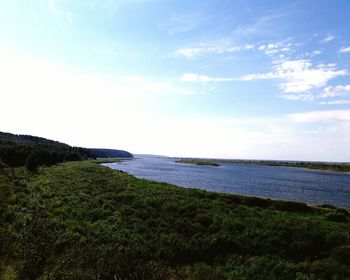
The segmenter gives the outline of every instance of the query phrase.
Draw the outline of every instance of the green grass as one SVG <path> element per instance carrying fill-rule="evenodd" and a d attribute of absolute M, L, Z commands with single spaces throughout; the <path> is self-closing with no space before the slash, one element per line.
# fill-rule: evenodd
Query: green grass
<path fill-rule="evenodd" d="M 120 158 L 96 158 L 98 159 L 90 160 L 89 160 L 90 162 L 98 164 L 106 163 L 110 163 L 121 162 L 124 160 Z"/>
<path fill-rule="evenodd" d="M 201 159 L 196 160 L 184 159 L 179 159 L 181 160 L 177 160 L 174 162 L 181 163 L 197 165 L 212 166 L 221 166 L 217 163 L 208 161 L 200 160 Z"/>
<path fill-rule="evenodd" d="M 245 279 L 350 279 L 350 232 L 349 211 L 325 205 L 319 208 L 313 208 L 301 203 L 268 200 L 257 198 L 207 192 L 201 190 L 181 188 L 173 185 L 145 180 L 86 161 L 82 162 L 71 162 L 40 169 L 39 174 L 11 187 L 16 199 L 5 204 L 1 211 L 0 242 L 0 274 L 10 279 Z"/>

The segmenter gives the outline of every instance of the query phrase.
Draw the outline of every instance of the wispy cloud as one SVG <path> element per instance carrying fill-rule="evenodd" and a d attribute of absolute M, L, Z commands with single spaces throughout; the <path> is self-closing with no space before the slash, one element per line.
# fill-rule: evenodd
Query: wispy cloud
<path fill-rule="evenodd" d="M 334 86 L 326 87 L 320 95 L 321 98 L 340 97 L 339 96 L 349 95 L 350 98 L 350 85 L 336 85 L 338 86 Z"/>
<path fill-rule="evenodd" d="M 64 18 L 68 21 L 71 22 L 73 19 L 73 14 L 70 10 L 66 9 L 61 9 L 63 8 L 58 7 L 57 1 L 55 0 L 47 0 L 47 7 L 50 12 L 56 15 Z"/>
<path fill-rule="evenodd" d="M 284 10 L 286 9 L 281 10 L 277 9 L 266 14 L 262 16 L 252 19 L 251 23 L 237 26 L 232 33 L 233 37 L 252 36 L 257 35 L 261 36 L 265 36 L 270 34 L 274 34 L 276 29 L 281 25 L 276 24 L 280 19 L 285 18 L 289 13 L 290 15 L 290 10 Z"/>
<path fill-rule="evenodd" d="M 263 51 L 265 54 L 274 58 L 277 56 L 280 58 L 287 54 L 294 52 L 293 48 L 294 46 L 294 44 L 290 42 L 287 41 L 289 41 L 287 38 L 287 40 L 275 42 L 276 43 L 262 44 L 258 47 L 258 50 Z"/>
<path fill-rule="evenodd" d="M 326 64 L 328 65 L 321 64 L 315 67 L 310 60 L 287 60 L 278 63 L 274 66 L 274 70 L 271 72 L 259 74 L 251 74 L 241 77 L 241 80 L 249 81 L 263 79 L 281 79 L 286 81 L 280 84 L 281 90 L 285 93 L 303 93 L 315 88 L 325 87 L 329 81 L 337 77 L 348 75 L 346 70 L 337 70 L 334 64 Z M 287 99 L 293 99 L 288 94 Z"/>
<path fill-rule="evenodd" d="M 337 99 L 339 100 L 329 101 L 323 101 L 319 102 L 319 104 L 324 105 L 346 105 L 350 104 L 350 99 Z"/>
<path fill-rule="evenodd" d="M 324 91 L 317 96 L 316 95 L 316 99 L 329 99 L 325 101 L 320 101 L 319 104 L 324 105 L 341 105 L 350 104 L 350 85 L 336 85 L 338 86 L 333 86 L 327 87 L 323 90 Z"/>
<path fill-rule="evenodd" d="M 127 5 L 142 4 L 153 1 L 155 0 L 84 0 L 84 6 L 89 8 L 91 10 L 99 10 L 99 9 L 104 11 L 106 15 L 113 16 L 123 7 Z"/>
<path fill-rule="evenodd" d="M 240 45 L 232 45 L 225 43 L 216 43 L 211 44 L 200 44 L 196 47 L 189 47 L 177 49 L 173 54 L 183 56 L 189 58 L 199 55 L 210 54 L 218 54 L 231 53 L 240 51 L 245 50 L 251 50 L 255 48 L 256 47 L 252 44 Z"/>
<path fill-rule="evenodd" d="M 322 92 L 320 93 L 313 93 L 307 92 L 295 94 L 296 93 L 290 94 L 283 94 L 281 97 L 287 100 L 300 101 L 314 101 L 328 99 L 328 100 L 324 101 L 319 101 L 318 103 L 322 105 L 340 105 L 349 104 L 350 102 L 350 85 L 338 85 L 336 86 L 331 86 L 324 88 Z M 333 98 L 338 98 L 341 97 L 341 99 L 335 99 Z M 333 100 L 329 100 L 330 99 L 334 99 Z"/>
<path fill-rule="evenodd" d="M 344 47 L 339 50 L 339 53 L 350 53 L 350 46 L 346 47 Z"/>
<path fill-rule="evenodd" d="M 340 121 L 342 122 L 346 122 L 350 121 L 350 110 L 346 109 L 348 110 L 333 110 L 319 111 L 315 111 L 303 113 L 302 113 L 291 114 L 287 117 L 294 121 L 299 122 L 336 122 Z"/>
<path fill-rule="evenodd" d="M 161 24 L 159 26 L 162 31 L 166 31 L 169 35 L 174 35 L 180 33 L 189 32 L 206 23 L 212 19 L 213 19 L 213 16 L 209 16 L 205 14 L 199 12 L 195 12 L 193 13 L 182 14 L 176 15 L 172 15 L 170 19 L 167 23 Z"/>
<path fill-rule="evenodd" d="M 161 94 L 184 95 L 192 95 L 197 93 L 196 91 L 178 86 L 166 81 L 155 81 L 151 79 L 147 79 L 141 76 L 123 76 L 120 80 L 118 87 L 119 92 L 129 93 L 131 92 L 147 94 Z"/>
<path fill-rule="evenodd" d="M 185 82 L 205 82 L 203 83 L 210 82 L 225 82 L 237 80 L 234 78 L 230 78 L 214 77 L 210 77 L 205 75 L 201 75 L 193 73 L 185 73 L 187 74 L 183 74 L 180 78 L 180 81 Z"/>
<path fill-rule="evenodd" d="M 327 34 L 326 37 L 324 37 L 321 41 L 321 43 L 328 43 L 336 39 L 336 38 L 335 36 L 331 34 Z"/>
<path fill-rule="evenodd" d="M 250 44 L 233 44 L 228 40 L 223 40 L 218 41 L 209 43 L 201 43 L 196 45 L 192 47 L 186 47 L 175 50 L 174 54 L 178 56 L 183 56 L 189 58 L 202 55 L 212 54 L 217 55 L 233 53 L 243 51 L 250 51 L 248 50 L 256 51 L 260 51 L 269 56 L 275 59 L 279 59 L 283 58 L 287 55 L 293 53 L 294 51 L 295 44 L 291 43 L 289 39 L 263 44 L 259 44 L 257 45 L 252 43 Z"/>

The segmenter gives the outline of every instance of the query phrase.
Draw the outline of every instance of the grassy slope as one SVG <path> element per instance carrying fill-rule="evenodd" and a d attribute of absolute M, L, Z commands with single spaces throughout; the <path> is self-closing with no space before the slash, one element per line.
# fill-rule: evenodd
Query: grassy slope
<path fill-rule="evenodd" d="M 180 188 L 172 185 L 144 180 L 89 162 L 75 162 L 62 164 L 42 169 L 39 174 L 20 187 L 15 188 L 16 200 L 8 204 L 7 209 L 1 211 L 0 244 L 0 272 L 8 278 L 15 277 L 23 279 L 220 279 L 350 279 L 350 225 L 346 210 L 308 208 L 304 204 L 280 202 Z"/>

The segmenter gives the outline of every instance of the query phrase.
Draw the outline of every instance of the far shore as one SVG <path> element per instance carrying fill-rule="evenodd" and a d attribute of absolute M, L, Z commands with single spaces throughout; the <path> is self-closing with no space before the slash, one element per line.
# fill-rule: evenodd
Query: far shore
<path fill-rule="evenodd" d="M 289 161 L 267 160 L 251 160 L 229 159 L 215 159 L 193 158 L 181 158 L 176 160 L 176 162 L 193 164 L 198 165 L 205 165 L 218 166 L 222 163 L 250 164 L 256 165 L 279 166 L 293 167 L 304 168 L 308 169 L 325 171 L 340 172 L 350 172 L 350 163 L 336 163 L 318 162 L 296 161 Z"/>

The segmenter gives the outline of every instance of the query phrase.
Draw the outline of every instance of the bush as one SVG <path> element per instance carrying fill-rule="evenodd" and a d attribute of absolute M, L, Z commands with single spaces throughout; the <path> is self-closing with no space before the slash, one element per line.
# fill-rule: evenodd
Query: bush
<path fill-rule="evenodd" d="M 31 172 L 37 172 L 37 170 L 39 166 L 39 158 L 37 154 L 32 153 L 27 157 L 25 165 L 26 169 Z"/>
<path fill-rule="evenodd" d="M 244 204 L 251 206 L 253 206 L 265 208 L 270 206 L 273 202 L 272 200 L 266 199 L 255 197 L 244 197 L 243 200 Z"/>
<path fill-rule="evenodd" d="M 291 201 L 276 201 L 273 206 L 273 208 L 277 209 L 277 210 L 293 212 L 310 212 L 312 209 L 304 203 Z"/>
<path fill-rule="evenodd" d="M 81 155 L 78 153 L 69 153 L 65 156 L 64 161 L 81 161 L 82 159 Z"/>
<path fill-rule="evenodd" d="M 350 267 L 350 245 L 342 245 L 344 246 L 339 246 L 333 249 L 332 253 L 331 254 L 331 258 L 339 262 Z"/>
<path fill-rule="evenodd" d="M 348 222 L 348 218 L 343 214 L 339 213 L 330 213 L 327 215 L 327 219 L 331 221 L 338 222 Z"/>

